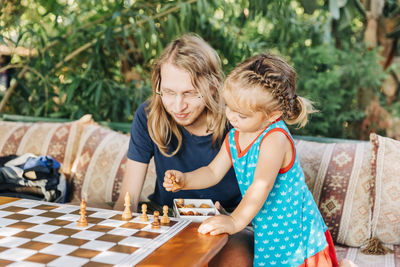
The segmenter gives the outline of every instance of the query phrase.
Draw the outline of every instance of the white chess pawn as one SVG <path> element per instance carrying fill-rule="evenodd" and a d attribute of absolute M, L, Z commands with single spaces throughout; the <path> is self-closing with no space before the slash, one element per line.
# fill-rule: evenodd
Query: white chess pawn
<path fill-rule="evenodd" d="M 144 202 L 141 207 L 142 209 L 142 213 L 139 220 L 145 222 L 149 221 L 148 220 L 147 211 L 147 206 Z"/>
<path fill-rule="evenodd" d="M 81 227 L 85 227 L 89 225 L 88 224 L 86 217 L 86 209 L 87 205 L 83 197 L 80 204 L 80 217 L 78 221 L 77 226 Z"/>
<path fill-rule="evenodd" d="M 154 211 L 153 216 L 154 220 L 151 224 L 151 228 L 155 229 L 159 229 L 160 227 L 159 217 L 159 213 L 158 211 Z"/>
<path fill-rule="evenodd" d="M 170 222 L 170 218 L 168 216 L 168 207 L 169 206 L 165 205 L 163 207 L 163 215 L 161 219 L 161 224 L 169 224 Z"/>
<path fill-rule="evenodd" d="M 126 192 L 125 198 L 125 202 L 124 204 L 125 208 L 122 215 L 122 219 L 125 220 L 130 220 L 132 217 L 132 213 L 130 209 L 131 204 L 131 200 L 130 196 L 128 192 Z"/>

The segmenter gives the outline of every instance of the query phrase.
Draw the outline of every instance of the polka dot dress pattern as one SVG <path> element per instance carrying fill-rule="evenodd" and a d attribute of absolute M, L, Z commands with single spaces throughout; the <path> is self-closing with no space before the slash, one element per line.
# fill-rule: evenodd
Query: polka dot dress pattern
<path fill-rule="evenodd" d="M 287 171 L 283 173 L 279 173 L 275 181 L 273 188 L 261 209 L 252 221 L 255 233 L 254 266 L 296 266 L 300 265 L 307 259 L 321 251 L 328 246 L 325 235 L 327 228 L 312 196 L 305 182 L 305 177 L 296 154 L 295 159 L 292 167 Z M 273 129 L 288 133 L 294 145 L 293 139 L 288 129 L 283 121 L 280 120 L 267 127 L 261 135 L 257 138 L 249 149 L 244 155 L 240 156 L 236 148 L 235 139 L 235 129 L 232 129 L 229 134 L 229 143 L 230 153 L 241 193 L 244 196 L 249 187 L 252 183 L 258 159 L 260 145 L 265 135 Z"/>

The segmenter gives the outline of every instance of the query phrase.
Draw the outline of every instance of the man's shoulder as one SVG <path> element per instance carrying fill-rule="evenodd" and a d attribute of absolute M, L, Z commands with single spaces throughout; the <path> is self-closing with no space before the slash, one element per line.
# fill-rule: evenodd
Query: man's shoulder
<path fill-rule="evenodd" d="M 136 111 L 137 112 L 146 113 L 146 111 L 148 108 L 150 104 L 150 102 L 151 101 L 147 100 L 143 102 L 138 106 L 138 107 Z"/>
<path fill-rule="evenodd" d="M 140 104 L 136 110 L 135 115 L 136 117 L 147 120 L 147 116 L 148 110 L 147 112 L 148 107 L 150 104 L 150 102 L 148 101 L 144 101 L 144 102 Z"/>

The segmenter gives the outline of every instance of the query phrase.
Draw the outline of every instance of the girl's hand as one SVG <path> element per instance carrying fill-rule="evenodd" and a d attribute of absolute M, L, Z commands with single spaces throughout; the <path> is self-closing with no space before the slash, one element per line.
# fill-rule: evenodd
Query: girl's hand
<path fill-rule="evenodd" d="M 180 190 L 184 187 L 184 179 L 185 175 L 181 172 L 176 170 L 167 170 L 165 173 L 163 187 L 164 185 L 165 190 L 168 191 L 176 192 Z"/>
<path fill-rule="evenodd" d="M 227 215 L 216 215 L 216 216 L 209 218 L 202 223 L 198 229 L 198 232 L 205 234 L 209 233 L 211 235 L 216 235 L 224 233 L 233 234 L 237 232 L 235 226 L 234 221 L 232 217 Z"/>

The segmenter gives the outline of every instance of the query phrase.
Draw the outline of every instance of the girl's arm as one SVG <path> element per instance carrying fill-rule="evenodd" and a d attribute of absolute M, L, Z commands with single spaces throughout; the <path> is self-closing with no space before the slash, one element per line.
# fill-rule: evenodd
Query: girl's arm
<path fill-rule="evenodd" d="M 209 165 L 202 167 L 191 172 L 182 173 L 182 172 L 174 170 L 169 170 L 165 172 L 164 182 L 163 185 L 167 191 L 173 191 L 175 192 L 182 189 L 186 190 L 195 189 L 201 189 L 210 187 L 218 183 L 226 174 L 229 170 L 231 166 L 231 161 L 229 157 L 228 153 L 224 145 L 222 145 L 219 152 Z M 174 186 L 172 179 L 174 178 L 178 187 Z"/>
<path fill-rule="evenodd" d="M 280 132 L 273 132 L 265 138 L 261 145 L 253 182 L 249 187 L 240 203 L 230 216 L 217 216 L 206 220 L 199 228 L 199 232 L 214 235 L 226 232 L 226 233 L 233 234 L 240 231 L 247 226 L 260 210 L 265 202 L 274 184 L 276 178 L 280 169 L 285 166 L 291 150 L 291 144 L 285 135 Z"/>

